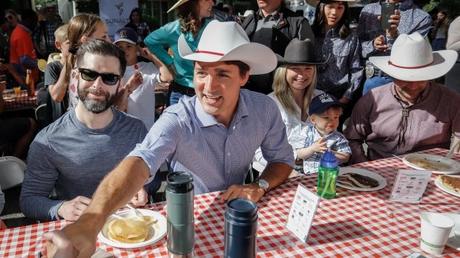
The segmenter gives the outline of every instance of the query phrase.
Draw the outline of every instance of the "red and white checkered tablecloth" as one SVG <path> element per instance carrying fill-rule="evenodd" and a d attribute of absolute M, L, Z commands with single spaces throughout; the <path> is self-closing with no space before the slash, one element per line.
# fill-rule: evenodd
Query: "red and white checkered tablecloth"
<path fill-rule="evenodd" d="M 395 204 L 387 201 L 391 191 L 397 170 L 409 168 L 396 158 L 360 163 L 356 166 L 379 173 L 387 179 L 388 184 L 385 189 L 375 192 L 356 192 L 338 188 L 338 198 L 322 201 L 317 211 L 307 244 L 301 242 L 285 228 L 290 206 L 298 184 L 302 183 L 315 192 L 316 176 L 291 178 L 286 183 L 272 191 L 259 202 L 259 223 L 257 243 L 259 257 L 303 257 L 312 256 L 357 257 L 406 256 L 419 251 L 420 221 L 419 215 L 420 211 L 460 212 L 460 198 L 448 194 L 438 189 L 432 180 L 429 184 L 421 204 Z M 196 257 L 222 257 L 224 248 L 224 216 L 225 204 L 220 199 L 221 193 L 215 192 L 196 196 L 195 201 L 196 241 L 194 253 Z M 62 228 L 66 223 L 59 221 L 8 229 L 0 232 L 0 257 L 22 257 L 37 256 L 43 245 L 40 238 L 44 232 Z M 119 249 L 98 243 L 98 247 L 119 257 L 167 257 L 166 239 L 163 239 L 154 245 L 144 248 L 128 250 Z M 460 252 L 446 246 L 444 257 L 460 257 Z M 148 207 L 160 211 L 165 215 L 165 203 L 160 203 Z M 445 155 L 446 150 L 433 149 L 425 153 Z M 455 159 L 460 160 L 460 155 L 456 155 Z"/>

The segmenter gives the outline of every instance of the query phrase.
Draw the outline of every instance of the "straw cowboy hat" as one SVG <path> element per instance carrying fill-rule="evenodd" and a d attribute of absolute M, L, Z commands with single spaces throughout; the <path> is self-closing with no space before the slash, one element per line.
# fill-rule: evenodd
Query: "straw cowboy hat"
<path fill-rule="evenodd" d="M 393 78 L 404 81 L 425 81 L 434 79 L 442 76 L 448 72 L 453 66 L 457 59 L 457 53 L 452 50 L 445 50 L 433 52 L 431 46 L 428 41 L 421 36 L 418 32 L 409 35 L 405 34 L 399 35 L 392 48 L 390 56 L 369 57 L 369 59 L 374 65 Z"/>
<path fill-rule="evenodd" d="M 261 44 L 250 42 L 249 38 L 241 26 L 234 22 L 221 22 L 214 20 L 207 25 L 203 31 L 201 38 L 195 51 L 191 50 L 185 39 L 183 33 L 178 40 L 178 48 L 180 56 L 185 59 L 202 62 L 235 61 L 240 61 L 246 63 L 250 68 L 250 74 L 265 74 L 270 72 L 276 68 L 277 60 L 276 56 L 271 49 Z"/>
<path fill-rule="evenodd" d="M 315 53 L 315 49 L 314 44 L 310 39 L 300 40 L 295 38 L 290 41 L 285 50 L 284 57 L 277 55 L 278 61 L 280 65 L 288 64 L 307 65 L 317 65 L 324 64 L 327 60 L 320 60 Z"/>
<path fill-rule="evenodd" d="M 190 0 L 181 0 L 177 1 L 170 9 L 168 9 L 167 13 L 171 12 L 172 11 L 181 5 L 189 1 Z"/>

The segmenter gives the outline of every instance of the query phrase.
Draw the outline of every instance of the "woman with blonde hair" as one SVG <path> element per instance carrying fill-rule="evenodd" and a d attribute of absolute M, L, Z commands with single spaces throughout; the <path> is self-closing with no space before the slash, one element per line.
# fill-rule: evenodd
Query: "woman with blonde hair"
<path fill-rule="evenodd" d="M 187 43 L 192 50 L 196 49 L 202 33 L 205 27 L 211 20 L 210 18 L 213 4 L 213 0 L 178 0 L 167 12 L 177 9 L 177 13 L 178 19 L 167 24 L 149 34 L 143 41 L 150 51 L 161 60 L 164 64 L 168 66 L 170 71 L 175 72 L 174 82 L 170 85 L 170 104 L 175 104 L 184 95 L 193 96 L 195 93 L 193 83 L 193 62 L 189 60 L 184 59 L 180 57 L 177 43 L 180 36 L 184 37 Z M 167 49 L 170 48 L 173 56 L 169 55 Z"/>
<path fill-rule="evenodd" d="M 308 39 L 302 41 L 295 38 L 287 46 L 285 52 L 284 57 L 279 57 L 279 62 L 280 66 L 275 70 L 273 85 L 273 92 L 269 95 L 276 103 L 281 113 L 282 119 L 286 126 L 286 130 L 289 142 L 293 148 L 294 155 L 296 159 L 302 159 L 298 155 L 298 151 L 305 146 L 306 132 L 305 128 L 308 118 L 308 109 L 311 99 L 315 96 L 323 92 L 316 89 L 316 85 L 317 71 L 316 66 L 325 62 L 318 60 L 314 52 L 314 43 Z M 258 149 L 255 156 L 255 161 L 264 167 L 266 163 Z"/>

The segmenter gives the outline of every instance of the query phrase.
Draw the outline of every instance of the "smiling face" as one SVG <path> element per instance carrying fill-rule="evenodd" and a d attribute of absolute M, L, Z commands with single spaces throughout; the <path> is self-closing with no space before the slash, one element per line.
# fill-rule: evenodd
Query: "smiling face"
<path fill-rule="evenodd" d="M 240 70 L 238 66 L 231 64 L 227 64 L 223 62 L 206 63 L 202 62 L 195 62 L 194 75 L 194 82 L 196 95 L 205 112 L 215 117 L 217 121 L 227 126 L 229 125 L 237 106 L 239 98 L 240 88 L 245 85 L 249 77 L 249 73 L 246 73 L 243 77 L 240 73 Z"/>
<path fill-rule="evenodd" d="M 103 82 L 100 76 L 93 81 L 84 80 L 80 71 L 78 74 L 78 95 L 80 100 L 88 111 L 95 113 L 101 113 L 108 109 L 112 104 L 120 83 L 120 80 L 114 85 L 109 85 Z M 120 62 L 116 57 L 110 56 L 104 56 L 87 53 L 84 56 L 79 68 L 83 68 L 98 72 L 99 73 L 108 73 L 118 75 L 120 75 Z"/>
<path fill-rule="evenodd" d="M 200 19 L 205 18 L 211 16 L 212 8 L 213 4 L 214 4 L 212 0 L 198 0 L 198 6 Z"/>
<path fill-rule="evenodd" d="M 287 67 L 286 74 L 286 80 L 292 91 L 303 91 L 311 85 L 315 71 L 314 66 L 312 65 L 290 65 Z"/>
<path fill-rule="evenodd" d="M 322 136 L 323 136 L 327 135 L 336 130 L 339 124 L 339 119 L 342 112 L 342 109 L 339 107 L 331 107 L 321 114 L 312 114 L 310 118 L 311 122 L 315 125 L 315 127 Z"/>
<path fill-rule="evenodd" d="M 326 4 L 324 7 L 324 14 L 327 26 L 331 27 L 335 27 L 337 24 L 341 19 L 342 18 L 345 11 L 345 6 L 343 2 L 331 2 L 333 3 Z"/>

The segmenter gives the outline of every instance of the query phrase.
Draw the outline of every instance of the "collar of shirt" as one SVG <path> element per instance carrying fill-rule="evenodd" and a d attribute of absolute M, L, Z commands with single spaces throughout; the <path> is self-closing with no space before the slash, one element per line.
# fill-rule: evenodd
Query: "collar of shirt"
<path fill-rule="evenodd" d="M 429 95 L 429 94 L 431 87 L 431 82 L 429 82 L 429 84 L 423 91 L 417 99 L 414 104 L 411 104 L 403 100 L 398 94 L 396 90 L 396 86 L 397 87 L 393 82 L 391 89 L 392 94 L 395 98 L 402 106 L 404 108 L 409 108 L 413 106 L 426 100 Z"/>
<path fill-rule="evenodd" d="M 202 127 L 208 127 L 216 125 L 222 125 L 222 124 L 218 122 L 214 116 L 209 114 L 204 111 L 202 106 L 200 102 L 196 96 L 194 106 L 196 115 L 198 119 L 202 125 Z M 240 95 L 236 111 L 234 114 L 231 122 L 230 125 L 235 124 L 236 124 L 243 118 L 247 116 L 248 116 L 248 112 L 246 104 L 240 94 Z"/>
<path fill-rule="evenodd" d="M 271 20 L 275 21 L 280 19 L 281 18 L 281 14 L 280 9 L 279 7 L 278 9 L 269 14 L 270 15 L 264 16 L 262 11 L 260 8 L 257 14 L 259 19 L 263 19 L 266 22 Z"/>

